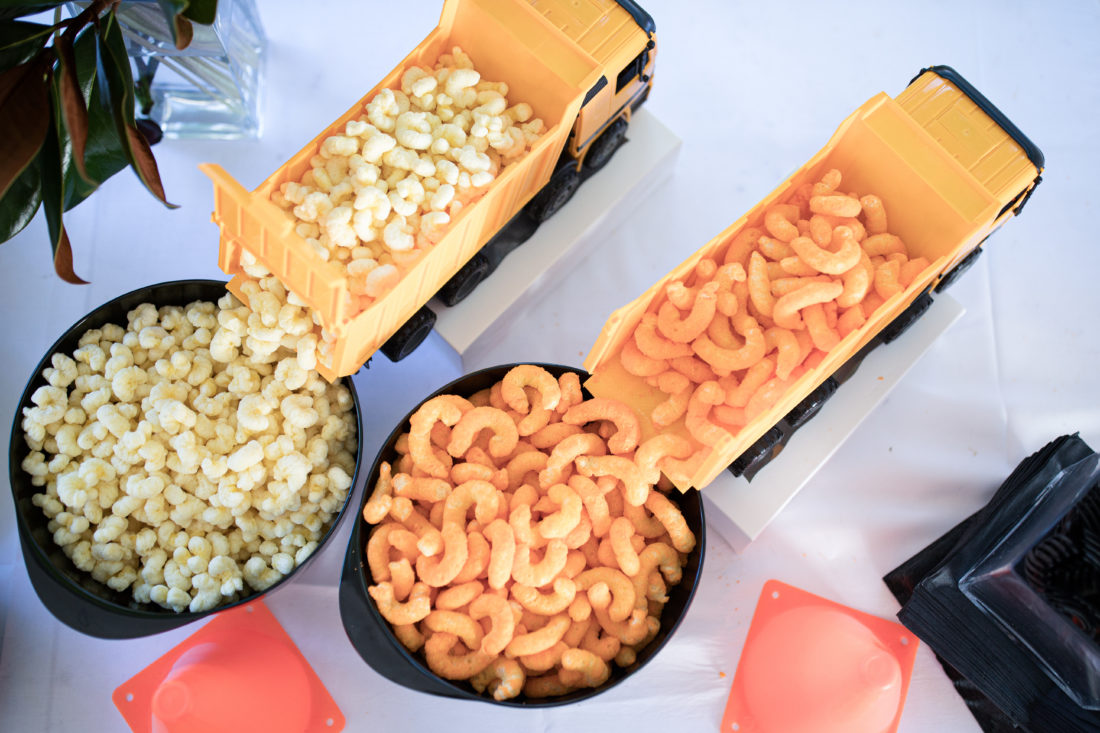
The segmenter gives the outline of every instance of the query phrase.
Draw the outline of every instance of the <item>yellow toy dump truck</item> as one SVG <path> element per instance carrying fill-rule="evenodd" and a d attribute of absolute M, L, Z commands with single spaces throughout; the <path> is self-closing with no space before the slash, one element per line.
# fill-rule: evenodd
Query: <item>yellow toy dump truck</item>
<path fill-rule="evenodd" d="M 603 166 L 623 142 L 631 114 L 649 95 L 655 60 L 655 26 L 651 17 L 631 0 L 446 0 L 438 26 L 378 85 L 250 193 L 217 165 L 201 166 L 215 185 L 215 221 L 221 229 L 219 267 L 234 277 L 229 287 L 241 298 L 245 267 L 254 259 L 313 310 L 330 341 L 331 358 L 319 360 L 318 368 L 327 379 L 354 373 L 379 349 L 395 361 L 409 354 L 431 330 L 435 317 L 426 305 L 437 293 L 448 306 L 456 303 L 496 267 L 501 258 L 530 235 L 538 225 L 568 201 L 583 179 Z M 328 138 L 360 130 L 369 102 L 382 94 L 401 95 L 402 85 L 421 80 L 424 74 L 411 68 L 431 69 L 441 59 L 462 59 L 470 60 L 483 79 L 506 83 L 508 99 L 530 106 L 526 113 L 508 111 L 518 123 L 530 116 L 542 120 L 541 130 L 522 156 L 497 170 L 495 179 L 442 211 L 450 221 L 434 230 L 430 243 L 390 290 L 367 304 L 357 301 L 348 262 L 330 258 L 307 242 L 308 224 L 304 230 L 287 209 L 276 204 L 287 183 L 300 182 L 315 166 Z M 440 83 L 425 99 L 424 110 L 443 103 L 443 92 L 467 93 Z M 468 124 L 455 144 L 467 139 L 475 143 L 476 132 Z M 457 78 L 451 68 L 438 77 Z"/>
<path fill-rule="evenodd" d="M 988 235 L 1020 211 L 1040 181 L 1044 155 L 1006 117 L 952 68 L 939 66 L 922 70 L 895 99 L 879 93 L 844 121 L 825 147 L 763 200 L 635 300 L 612 314 L 584 364 L 592 375 L 585 386 L 595 395 L 628 401 L 643 418 L 643 439 L 662 432 L 686 439 L 695 450 L 668 475 L 679 488 L 704 487 L 725 469 L 749 479 L 779 451 L 796 428 L 805 423 L 858 365 L 866 351 L 894 339 L 932 304 L 932 298 L 974 261 Z"/>

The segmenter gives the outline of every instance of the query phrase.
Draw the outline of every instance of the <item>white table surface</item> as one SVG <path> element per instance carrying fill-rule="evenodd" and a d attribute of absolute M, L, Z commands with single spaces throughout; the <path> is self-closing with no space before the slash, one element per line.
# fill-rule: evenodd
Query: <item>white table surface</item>
<path fill-rule="evenodd" d="M 1046 154 L 1049 171 L 1025 212 L 990 239 L 985 256 L 951 291 L 967 310 L 754 544 L 740 555 L 712 535 L 699 592 L 679 632 L 659 656 L 629 681 L 585 704 L 529 713 L 430 697 L 393 685 L 363 664 L 345 639 L 336 605 L 336 588 L 350 521 L 304 574 L 267 602 L 316 669 L 348 719 L 347 730 L 665 730 L 707 731 L 717 729 L 757 597 L 766 578 L 776 578 L 867 612 L 891 618 L 899 608 L 880 578 L 986 501 L 1017 462 L 1055 436 L 1073 431 L 1100 447 L 1100 327 L 1100 248 L 1096 243 L 1100 36 L 1100 6 L 1096 2 L 1020 3 L 824 3 L 646 2 L 660 34 L 658 70 L 648 108 L 684 140 L 676 171 L 627 224 L 594 248 L 589 262 L 503 333 L 485 361 L 538 360 L 579 364 L 609 311 L 635 296 L 750 207 L 824 144 L 841 119 L 879 90 L 896 95 L 923 65 L 951 64 L 1005 112 Z M 262 16 L 270 41 L 263 139 L 248 142 L 166 141 L 155 149 L 168 195 L 181 209 L 166 211 L 125 171 L 66 217 L 78 272 L 93 284 L 77 288 L 54 277 L 42 217 L 0 249 L 0 384 L 0 415 L 9 420 L 31 369 L 57 335 L 95 305 L 142 285 L 186 277 L 218 277 L 210 185 L 195 166 L 216 161 L 252 188 L 382 76 L 434 26 L 441 3 L 262 2 Z M 33 595 L 20 554 L 10 500 L 1 500 L 0 513 L 0 731 L 127 730 L 110 700 L 111 691 L 198 627 L 129 642 L 84 637 L 57 622 Z M 370 458 L 398 418 L 422 395 L 461 373 L 459 358 L 435 336 L 399 366 L 379 359 L 355 380 L 367 417 L 363 454 Z M 979 730 L 926 647 L 920 648 L 900 732 Z"/>

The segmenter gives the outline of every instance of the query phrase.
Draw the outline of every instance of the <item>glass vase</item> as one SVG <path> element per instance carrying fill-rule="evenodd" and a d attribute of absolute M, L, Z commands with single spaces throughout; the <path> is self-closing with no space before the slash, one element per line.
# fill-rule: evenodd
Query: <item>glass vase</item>
<path fill-rule="evenodd" d="M 213 25 L 193 24 L 193 39 L 186 49 L 176 49 L 164 12 L 155 0 L 123 0 L 118 7 L 117 14 L 131 60 L 134 80 L 138 90 L 135 117 L 152 119 L 168 138 L 258 138 L 262 130 L 261 101 L 266 40 L 254 0 L 219 0 Z"/>

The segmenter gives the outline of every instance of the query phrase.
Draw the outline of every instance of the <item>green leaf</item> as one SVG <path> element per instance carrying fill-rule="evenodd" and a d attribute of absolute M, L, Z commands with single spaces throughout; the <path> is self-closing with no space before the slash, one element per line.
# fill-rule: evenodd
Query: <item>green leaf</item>
<path fill-rule="evenodd" d="M 85 152 L 85 165 L 90 179 L 86 182 L 73 168 L 70 156 L 65 155 L 63 145 L 63 163 L 65 171 L 65 211 L 69 210 L 93 193 L 99 185 L 128 165 L 128 160 L 119 138 L 113 114 L 107 99 L 102 95 L 95 75 L 97 68 L 97 40 L 94 32 L 90 29 L 79 35 L 74 44 L 74 54 L 78 76 L 88 109 L 88 134 Z M 67 138 L 63 138 L 63 143 L 67 143 Z"/>
<path fill-rule="evenodd" d="M 212 25 L 215 19 L 217 8 L 217 0 L 191 0 L 183 14 L 193 21 L 205 25 Z"/>
<path fill-rule="evenodd" d="M 42 167 L 41 186 L 42 198 L 53 256 L 55 271 L 64 281 L 74 284 L 87 284 L 73 270 L 73 264 L 71 246 L 62 218 L 64 193 L 60 138 L 58 133 L 62 123 L 60 116 L 55 109 L 55 113 L 51 118 L 55 124 L 50 125 L 42 149 L 41 161 Z"/>
<path fill-rule="evenodd" d="M 41 205 L 40 172 L 40 154 L 23 171 L 15 180 L 0 200 L 0 242 L 5 242 L 20 232 L 33 218 Z"/>
<path fill-rule="evenodd" d="M 71 146 L 71 157 L 81 177 L 89 181 L 89 175 L 85 166 L 85 150 L 88 133 L 88 111 L 78 75 L 72 39 L 63 34 L 55 38 L 54 47 L 58 60 L 57 74 L 58 90 L 56 101 L 62 114 L 61 118 Z"/>
<path fill-rule="evenodd" d="M 0 68 L 11 68 L 27 61 L 44 48 L 51 32 L 51 27 L 42 24 L 19 21 L 0 22 Z"/>
<path fill-rule="evenodd" d="M 0 197 L 4 196 L 8 189 L 35 157 L 42 146 L 49 125 L 50 105 L 43 62 L 34 61 L 0 72 L 0 140 L 4 140 L 5 154 L 0 160 Z"/>
<path fill-rule="evenodd" d="M 134 124 L 134 85 L 123 38 L 113 10 L 101 25 L 99 40 L 100 91 L 108 101 L 113 114 L 118 136 L 130 165 L 149 191 L 171 209 L 177 207 L 166 200 L 156 162 L 147 143 Z"/>
<path fill-rule="evenodd" d="M 172 34 L 176 48 L 182 50 L 190 44 L 193 36 L 193 31 L 190 21 L 183 15 L 188 6 L 188 0 L 157 0 L 161 8 Z"/>

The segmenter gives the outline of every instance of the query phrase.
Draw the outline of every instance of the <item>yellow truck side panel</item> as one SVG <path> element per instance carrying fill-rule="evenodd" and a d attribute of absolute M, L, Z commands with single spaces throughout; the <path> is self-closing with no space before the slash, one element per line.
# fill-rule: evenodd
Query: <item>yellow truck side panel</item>
<path fill-rule="evenodd" d="M 944 118 L 946 110 L 967 107 L 958 104 L 959 90 L 940 88 L 923 118 L 915 118 L 897 101 L 884 94 L 875 96 L 844 121 L 823 149 L 747 213 L 632 302 L 612 313 L 583 365 L 593 374 L 585 385 L 594 395 L 619 398 L 633 405 L 642 417 L 644 439 L 657 433 L 647 416 L 666 396 L 643 379 L 629 374 L 620 364 L 619 353 L 645 312 L 655 312 L 663 301 L 666 284 L 687 278 L 701 258 L 710 257 L 721 263 L 728 243 L 746 226 L 761 226 L 766 208 L 789 199 L 800 185 L 818 180 L 833 167 L 843 172 L 842 190 L 877 194 L 884 202 L 891 232 L 903 238 L 912 257 L 925 257 L 932 263 L 904 290 L 889 298 L 863 326 L 849 334 L 815 367 L 799 378 L 777 403 L 707 453 L 688 481 L 677 488 L 704 487 L 929 288 L 962 256 L 980 243 L 993 227 L 1012 214 L 1002 214 L 1007 204 L 1033 184 L 1039 171 L 1029 163 L 1029 170 L 1015 177 L 1020 187 L 1015 191 L 1003 187 L 993 191 L 969 169 L 987 158 L 964 135 L 961 147 L 953 144 L 960 137 L 941 132 L 939 137 L 924 127 Z M 994 136 L 983 122 L 980 128 L 988 136 L 980 145 L 998 155 L 1009 136 L 1003 131 Z M 690 438 L 682 419 L 666 430 Z M 1006 165 L 1000 166 L 991 180 L 1002 180 Z M 971 111 L 970 126 L 981 121 Z"/>

